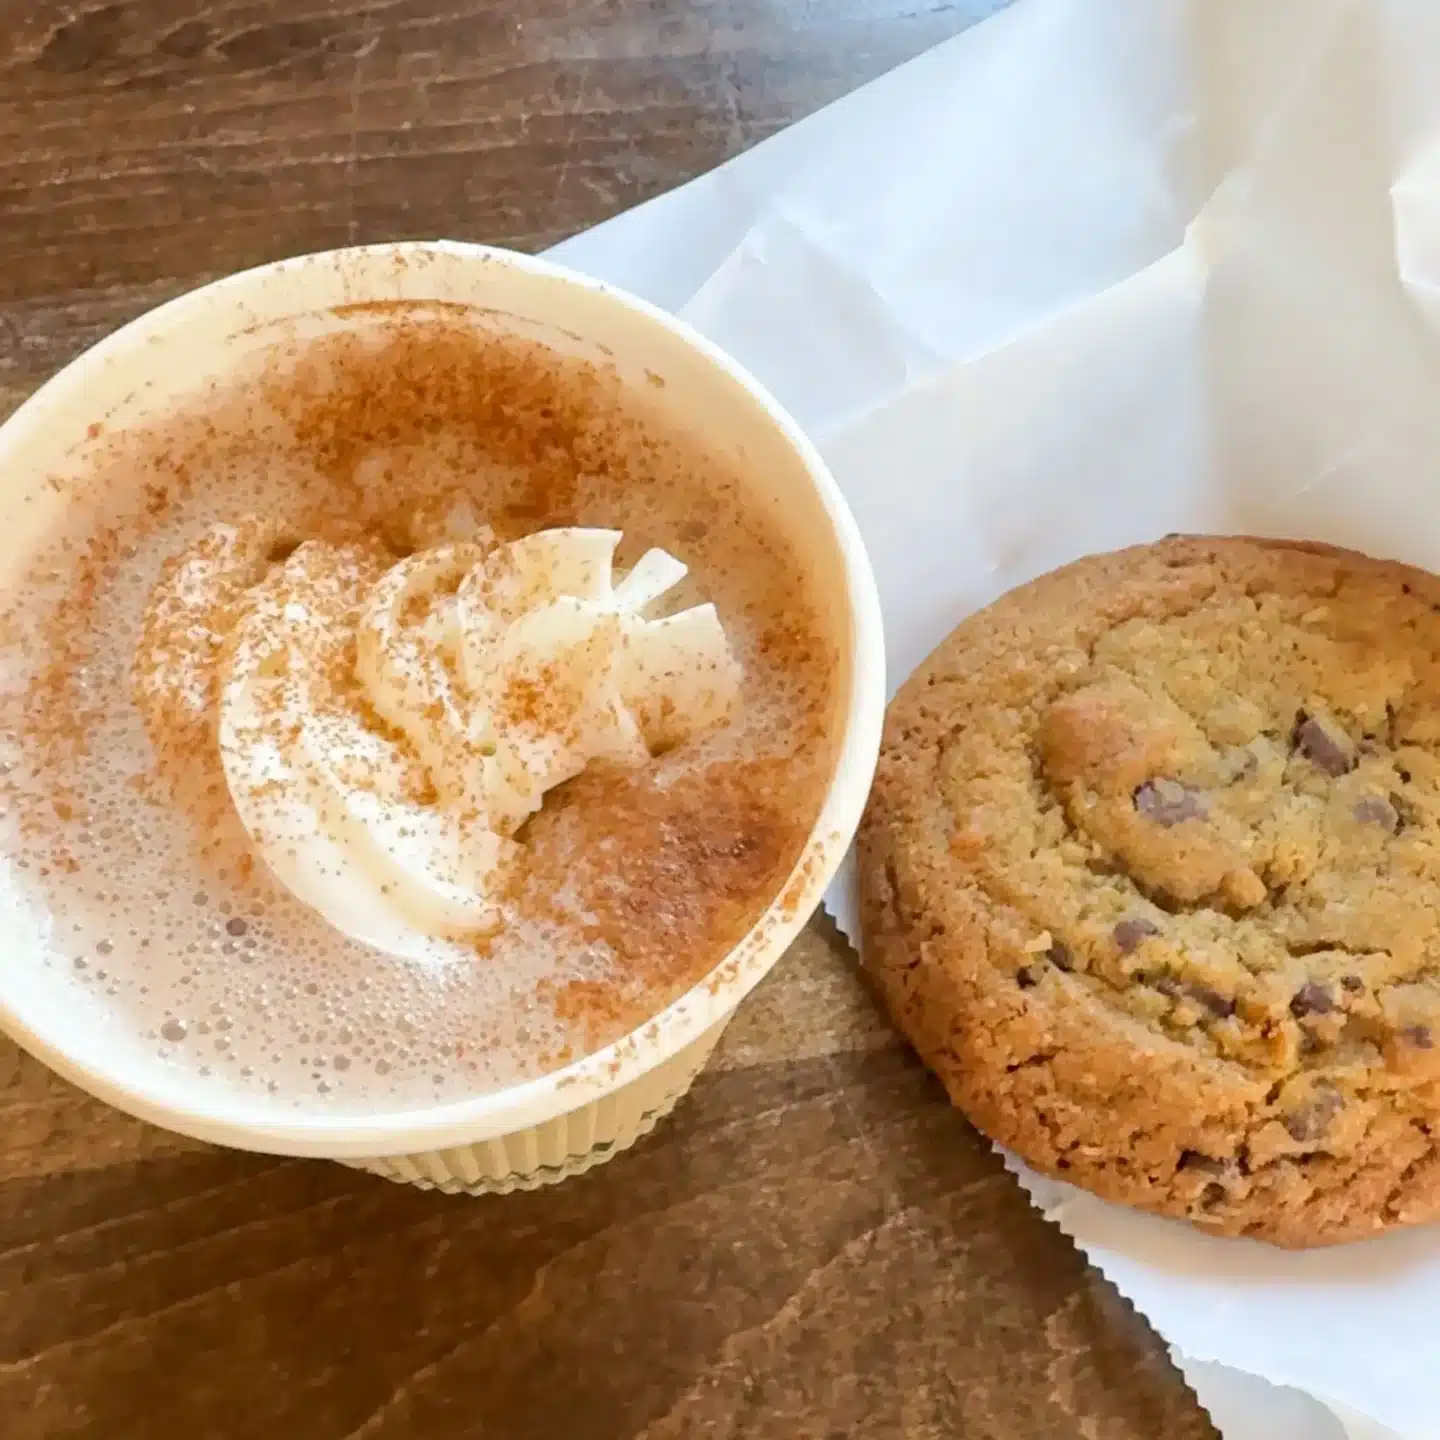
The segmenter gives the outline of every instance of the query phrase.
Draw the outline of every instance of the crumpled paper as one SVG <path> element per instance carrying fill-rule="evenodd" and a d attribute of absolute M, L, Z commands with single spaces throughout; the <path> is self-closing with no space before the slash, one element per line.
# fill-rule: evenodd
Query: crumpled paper
<path fill-rule="evenodd" d="M 1433 0 L 1019 0 L 1013 7 L 693 183 L 560 246 L 556 256 L 680 313 L 752 368 L 820 442 L 855 512 L 878 574 L 893 686 L 967 613 L 1015 585 L 1075 556 L 1180 531 L 1268 533 L 1326 540 L 1440 569 L 1440 4 Z M 1440 1430 L 1440 1226 L 1305 1255 L 1211 1237 L 1109 1205 L 1012 1164 L 1044 1213 L 1067 1232 L 1170 1341 L 1202 1399 L 1230 1440 L 1419 1440 Z M 843 876 L 829 902 L 853 938 L 853 889 Z"/>

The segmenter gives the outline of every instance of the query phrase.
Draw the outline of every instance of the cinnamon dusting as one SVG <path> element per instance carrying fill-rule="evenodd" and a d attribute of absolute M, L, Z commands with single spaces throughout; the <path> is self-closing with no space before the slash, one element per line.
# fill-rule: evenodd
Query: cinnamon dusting
<path fill-rule="evenodd" d="M 91 934 L 91 913 L 127 916 L 108 967 L 121 988 L 114 1003 L 160 1029 L 162 988 L 193 1022 L 192 994 L 254 1008 L 252 1056 L 256 1081 L 339 1044 L 326 1004 L 373 1037 L 386 1066 L 322 1071 L 334 1092 L 430 1099 L 433 1070 L 463 1094 L 621 1037 L 704 977 L 753 925 L 784 883 L 814 822 L 831 762 L 829 725 L 838 650 L 780 536 L 717 462 L 637 408 L 607 369 L 475 327 L 465 315 L 385 316 L 384 333 L 346 333 L 275 355 L 256 379 L 146 428 L 91 427 L 92 482 L 73 489 L 94 512 L 35 562 L 62 580 L 0 635 L 0 644 L 28 655 L 26 690 L 0 698 L 0 724 L 23 757 L 22 774 L 0 777 L 0 801 L 15 797 L 35 869 L 67 878 L 41 891 L 67 935 L 73 907 L 76 933 Z M 292 562 L 300 537 L 368 546 L 386 562 L 436 543 L 456 505 L 467 505 L 503 539 L 566 523 L 625 529 L 630 564 L 651 544 L 671 549 L 689 561 L 697 581 L 676 605 L 710 597 L 745 648 L 744 724 L 633 771 L 591 771 L 554 793 L 526 830 L 519 935 L 477 938 L 467 955 L 474 980 L 455 972 L 434 991 L 331 936 L 288 902 L 253 856 L 229 801 L 216 756 L 214 661 L 262 577 Z M 170 561 L 213 522 L 263 512 L 274 524 L 215 546 L 236 560 L 234 578 L 196 609 L 181 594 L 146 627 L 131 597 L 177 575 Z M 188 852 L 178 880 L 158 881 L 135 837 L 100 843 L 98 828 L 126 818 L 105 796 L 121 785 L 154 846 Z M 541 667 L 514 681 L 505 702 L 515 718 L 544 729 L 557 701 L 557 678 Z M 351 692 L 352 649 L 324 676 L 369 729 L 397 746 L 403 740 Z M 159 692 L 146 671 L 185 634 L 195 661 L 183 684 Z M 206 1063 L 244 1089 L 238 1063 L 206 1051 Z M 149 752 L 135 750 L 136 709 L 152 737 Z M 416 1016 L 414 1037 L 398 1027 L 401 1013 Z M 356 1000 L 362 978 L 380 1000 Z"/>
<path fill-rule="evenodd" d="M 556 1012 L 582 1027 L 593 1047 L 610 1042 L 688 989 L 743 937 L 769 905 L 809 833 L 809 817 L 788 810 L 789 767 L 776 760 L 732 760 L 713 763 L 665 784 L 651 770 L 621 771 L 597 767 L 573 781 L 529 826 L 523 904 L 577 925 L 588 942 L 615 957 L 617 976 L 611 981 L 572 981 L 555 989 Z"/>

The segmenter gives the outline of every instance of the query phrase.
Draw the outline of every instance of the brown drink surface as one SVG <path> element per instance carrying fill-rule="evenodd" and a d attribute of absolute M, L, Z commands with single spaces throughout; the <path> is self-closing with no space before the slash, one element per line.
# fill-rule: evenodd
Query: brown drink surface
<path fill-rule="evenodd" d="M 0 845 L 7 860 L 0 915 L 37 983 L 63 989 L 91 1052 L 105 1048 L 225 1099 L 303 1111 L 364 1113 L 454 1100 L 542 1073 L 632 1031 L 711 971 L 766 910 L 800 856 L 832 771 L 841 643 L 817 612 L 806 567 L 724 459 L 676 426 L 655 396 L 641 396 L 600 367 L 433 312 L 313 340 L 150 424 L 92 435 L 76 500 L 7 599 L 0 640 Z M 462 500 L 504 540 L 556 525 L 621 529 L 620 567 L 659 545 L 691 567 L 664 610 L 713 600 L 745 677 L 732 721 L 633 770 L 596 767 L 551 793 L 526 827 L 504 925 L 485 939 L 456 940 L 435 962 L 399 959 L 346 939 L 280 885 L 257 856 L 229 801 L 210 719 L 196 732 L 148 733 L 133 698 L 131 670 L 148 598 L 165 563 L 214 524 L 260 514 L 286 534 L 342 542 L 364 537 L 397 558 L 427 542 L 428 529 Z"/>

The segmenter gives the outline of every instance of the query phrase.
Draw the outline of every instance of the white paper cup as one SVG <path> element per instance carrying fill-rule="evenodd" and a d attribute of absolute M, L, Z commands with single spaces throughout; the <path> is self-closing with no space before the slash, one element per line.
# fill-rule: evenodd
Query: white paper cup
<path fill-rule="evenodd" d="M 0 965 L 0 1023 L 20 1044 L 79 1086 L 129 1113 L 190 1136 L 247 1150 L 331 1158 L 414 1184 L 476 1193 L 535 1187 L 587 1169 L 630 1145 L 672 1107 L 702 1067 L 739 1002 L 775 964 L 814 909 L 851 841 L 875 767 L 884 700 L 881 624 L 873 576 L 854 522 L 822 459 L 782 408 L 739 366 L 686 326 L 633 297 L 544 261 L 473 245 L 439 242 L 356 248 L 297 258 L 234 275 L 165 304 L 111 335 L 55 376 L 0 428 L 0 577 L 19 572 L 60 499 L 44 479 L 72 462 L 92 422 L 114 427 L 167 409 L 204 379 L 223 375 L 283 334 L 300 338 L 364 320 L 374 302 L 444 302 L 482 309 L 487 320 L 572 353 L 610 361 L 625 381 L 655 390 L 710 442 L 739 458 L 757 497 L 810 557 L 843 653 L 836 767 L 816 824 L 793 874 L 755 928 L 704 980 L 635 1033 L 550 1075 L 463 1101 L 392 1114 L 289 1117 L 188 1095 L 181 1076 L 168 1084 L 87 1050 L 55 988 L 30 982 L 26 965 Z"/>

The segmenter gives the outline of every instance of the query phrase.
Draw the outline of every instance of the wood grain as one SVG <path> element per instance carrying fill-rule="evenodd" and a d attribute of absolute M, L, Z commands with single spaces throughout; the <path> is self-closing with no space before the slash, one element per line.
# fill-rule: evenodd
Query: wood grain
<path fill-rule="evenodd" d="M 336 1166 L 222 1152 L 148 1128 L 82 1095 L 0 1040 L 0 1412 L 6 1437 L 302 1437 L 644 1437 L 1087 1437 L 1127 1440 L 1214 1434 L 1152 1334 L 1025 1201 L 1012 1180 L 889 1031 L 855 976 L 844 942 L 819 921 L 736 1020 L 714 1061 L 672 1119 L 627 1156 L 554 1190 L 482 1200 L 424 1194 Z M 996 0 L 449 0 L 135 0 L 125 3 L 0 0 L 0 412 L 114 324 L 201 280 L 279 255 L 353 241 L 445 234 L 535 249 L 688 178 L 996 8 Z"/>
<path fill-rule="evenodd" d="M 626 1157 L 549 1191 L 480 1200 L 420 1193 L 332 1165 L 226 1153 L 174 1139 L 103 1110 L 6 1047 L 3 1133 L 29 1132 L 0 1182 L 0 1402 L 9 1435 L 308 1437 L 528 1436 L 736 1437 L 1199 1437 L 1212 1432 L 1155 1341 L 1060 1235 L 1032 1213 L 996 1159 L 889 1033 L 838 947 L 815 930 L 737 1020 L 715 1062 L 668 1124 Z"/>

